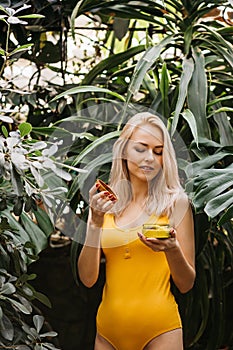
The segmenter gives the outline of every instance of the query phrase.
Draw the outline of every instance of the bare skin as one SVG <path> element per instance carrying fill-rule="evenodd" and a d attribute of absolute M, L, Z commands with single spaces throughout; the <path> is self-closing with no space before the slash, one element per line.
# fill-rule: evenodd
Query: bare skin
<path fill-rule="evenodd" d="M 168 332 L 165 333 L 157 337 L 152 340 L 145 346 L 143 350 L 179 350 L 183 349 L 182 333 L 182 329 L 175 329 L 175 330 Z M 95 343 L 95 347 L 94 350 L 116 350 L 109 342 L 99 335 L 97 334 Z"/>

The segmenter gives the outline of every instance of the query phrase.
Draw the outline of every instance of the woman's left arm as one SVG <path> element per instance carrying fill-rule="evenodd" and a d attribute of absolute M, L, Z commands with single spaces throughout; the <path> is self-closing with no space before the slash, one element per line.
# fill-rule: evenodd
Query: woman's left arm
<path fill-rule="evenodd" d="M 195 279 L 196 274 L 195 269 L 195 251 L 194 230 L 193 217 L 191 207 L 189 204 L 187 210 L 182 219 L 178 224 L 175 229 L 172 235 L 173 244 L 169 245 L 165 248 L 165 252 L 166 256 L 170 269 L 172 278 L 175 284 L 181 293 L 185 293 L 189 291 L 193 286 Z"/>
<path fill-rule="evenodd" d="M 154 251 L 159 252 L 163 251 L 166 256 L 174 283 L 181 293 L 186 293 L 192 288 L 194 283 L 196 274 L 195 269 L 195 251 L 194 228 L 192 210 L 187 198 L 183 197 L 177 201 L 173 214 L 171 218 L 173 228 L 171 232 L 171 238 L 165 239 L 165 240 L 154 238 L 147 238 L 140 233 L 138 233 L 140 240 Z"/>

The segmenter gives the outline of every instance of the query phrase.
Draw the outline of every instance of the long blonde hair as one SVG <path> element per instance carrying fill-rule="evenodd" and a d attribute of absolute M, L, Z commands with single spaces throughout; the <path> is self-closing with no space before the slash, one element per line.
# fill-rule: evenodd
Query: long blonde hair
<path fill-rule="evenodd" d="M 110 176 L 110 185 L 119 195 L 119 199 L 117 203 L 114 207 L 114 212 L 122 212 L 127 206 L 132 199 L 132 191 L 127 166 L 127 162 L 124 158 L 124 150 L 135 129 L 141 127 L 145 124 L 155 126 L 161 130 L 163 137 L 163 167 L 157 176 L 150 182 L 149 186 L 148 197 L 146 201 L 146 207 L 148 214 L 154 213 L 157 215 L 170 215 L 176 200 L 184 192 L 180 183 L 179 178 L 175 152 L 167 128 L 159 117 L 147 112 L 143 112 L 135 115 L 127 122 L 122 131 L 120 136 L 113 146 L 113 158 Z"/>

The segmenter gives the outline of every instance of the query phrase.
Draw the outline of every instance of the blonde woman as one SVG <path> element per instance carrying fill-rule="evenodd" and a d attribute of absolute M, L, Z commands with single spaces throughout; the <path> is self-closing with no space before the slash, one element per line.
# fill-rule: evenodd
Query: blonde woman
<path fill-rule="evenodd" d="M 182 325 L 177 305 L 170 289 L 170 276 L 181 293 L 185 293 L 191 289 L 195 280 L 194 239 L 193 218 L 188 199 L 181 186 L 179 180 L 175 154 L 169 134 L 165 126 L 158 116 L 147 113 L 139 113 L 130 119 L 125 126 L 113 149 L 113 159 L 110 180 L 110 186 L 117 194 L 117 200 L 107 191 L 98 193 L 96 185 L 92 187 L 89 193 L 90 197 L 90 208 L 87 226 L 86 239 L 78 260 L 78 270 L 81 281 L 88 287 L 93 286 L 98 278 L 101 254 L 104 254 L 106 261 L 106 280 L 102 300 L 97 313 L 97 332 L 94 350 L 183 350 Z M 147 237 L 143 234 L 142 227 L 146 223 L 159 225 L 165 223 L 170 225 L 170 237 L 164 239 Z"/>

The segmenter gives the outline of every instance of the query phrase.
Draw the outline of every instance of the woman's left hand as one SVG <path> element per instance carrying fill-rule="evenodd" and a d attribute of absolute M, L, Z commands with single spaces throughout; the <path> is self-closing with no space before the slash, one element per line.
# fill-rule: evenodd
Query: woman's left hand
<path fill-rule="evenodd" d="M 148 238 L 143 235 L 143 234 L 138 232 L 139 239 L 147 246 L 156 252 L 166 251 L 177 247 L 178 245 L 178 243 L 176 237 L 176 231 L 173 227 L 170 232 L 171 237 L 166 239 L 156 238 L 151 238 L 153 237 Z"/>

